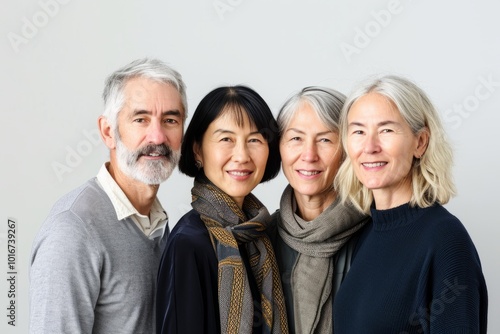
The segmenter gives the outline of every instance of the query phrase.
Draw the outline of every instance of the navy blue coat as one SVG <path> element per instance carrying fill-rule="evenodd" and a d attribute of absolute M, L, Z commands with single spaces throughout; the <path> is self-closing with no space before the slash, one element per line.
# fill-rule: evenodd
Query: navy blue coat
<path fill-rule="evenodd" d="M 161 261 L 158 274 L 158 278 L 156 306 L 156 323 L 157 333 L 200 333 L 213 334 L 220 333 L 218 302 L 218 288 L 217 272 L 218 262 L 207 230 L 196 211 L 191 210 L 176 224 L 169 237 Z"/>
<path fill-rule="evenodd" d="M 158 279 L 156 305 L 156 323 L 157 333 L 180 334 L 216 334 L 221 333 L 218 298 L 218 261 L 207 229 L 195 210 L 191 210 L 181 218 L 172 231 L 168 238 L 167 244 L 162 256 L 158 274 Z M 255 318 L 259 318 L 260 295 L 253 275 L 248 275 L 255 306 L 254 312 Z M 245 247 L 240 245 L 240 253 L 246 266 L 247 273 L 251 273 Z M 262 329 L 256 320 L 254 329 L 254 333 L 260 333 Z"/>

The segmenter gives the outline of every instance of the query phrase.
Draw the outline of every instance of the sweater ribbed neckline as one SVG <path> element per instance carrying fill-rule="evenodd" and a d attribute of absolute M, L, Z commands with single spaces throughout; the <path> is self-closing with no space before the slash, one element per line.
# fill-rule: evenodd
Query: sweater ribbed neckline
<path fill-rule="evenodd" d="M 372 205 L 371 212 L 373 223 L 373 227 L 375 231 L 386 231 L 391 230 L 411 224 L 424 214 L 425 209 L 418 207 L 412 207 L 407 203 L 397 207 L 384 210 L 377 210 Z"/>

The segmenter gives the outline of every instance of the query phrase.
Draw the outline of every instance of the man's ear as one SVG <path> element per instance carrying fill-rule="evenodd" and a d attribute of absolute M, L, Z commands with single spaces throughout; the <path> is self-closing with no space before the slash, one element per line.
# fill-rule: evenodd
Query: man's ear
<path fill-rule="evenodd" d="M 98 126 L 100 134 L 100 135 L 106 146 L 110 149 L 115 149 L 116 147 L 116 143 L 115 134 L 107 118 L 101 115 L 98 119 Z"/>

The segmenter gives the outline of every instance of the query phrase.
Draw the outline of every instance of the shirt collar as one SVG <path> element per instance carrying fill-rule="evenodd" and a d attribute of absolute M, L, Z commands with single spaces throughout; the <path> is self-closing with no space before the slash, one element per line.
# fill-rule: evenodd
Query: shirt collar
<path fill-rule="evenodd" d="M 135 215 L 143 217 L 132 204 L 123 191 L 110 174 L 108 170 L 109 162 L 103 164 L 97 176 L 97 180 L 101 185 L 103 189 L 110 199 L 117 215 L 117 220 L 122 220 L 131 216 Z M 156 197 L 150 210 L 150 219 L 153 220 L 160 218 L 162 220 L 166 220 L 167 216 L 165 211 Z"/>

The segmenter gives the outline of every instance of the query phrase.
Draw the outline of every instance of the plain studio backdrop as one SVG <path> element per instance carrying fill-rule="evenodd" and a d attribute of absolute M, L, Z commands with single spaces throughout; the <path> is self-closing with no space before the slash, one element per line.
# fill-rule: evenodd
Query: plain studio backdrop
<path fill-rule="evenodd" d="M 464 223 L 478 249 L 489 291 L 489 333 L 500 333 L 500 272 L 498 257 L 500 250 L 500 219 L 498 214 L 500 179 L 499 127 L 500 123 L 500 23 L 498 19 L 499 5 L 494 1 L 367 0 L 357 1 L 267 1 L 221 0 L 113 2 L 70 0 L 3 0 L 0 16 L 1 98 L 2 118 L 0 136 L 2 148 L 0 183 L 0 333 L 27 333 L 29 320 L 29 257 L 33 239 L 54 202 L 61 196 L 96 175 L 109 153 L 97 134 L 97 118 L 103 110 L 101 94 L 105 77 L 119 67 L 137 58 L 148 56 L 162 59 L 179 71 L 186 81 L 190 117 L 203 95 L 219 85 L 247 84 L 262 95 L 276 115 L 283 102 L 293 93 L 308 85 L 323 85 L 348 93 L 356 82 L 370 75 L 382 73 L 398 74 L 410 78 L 427 92 L 439 110 L 455 151 L 454 173 L 458 194 L 446 207 Z M 189 209 L 192 180 L 176 171 L 160 188 L 159 198 L 169 214 L 171 227 Z M 276 179 L 258 186 L 254 192 L 272 212 L 277 208 L 286 180 L 281 173 Z"/>

